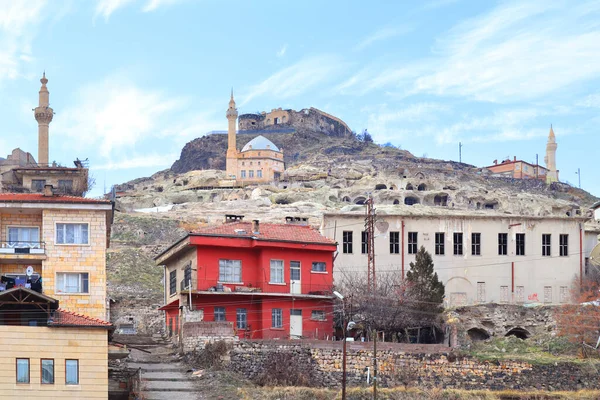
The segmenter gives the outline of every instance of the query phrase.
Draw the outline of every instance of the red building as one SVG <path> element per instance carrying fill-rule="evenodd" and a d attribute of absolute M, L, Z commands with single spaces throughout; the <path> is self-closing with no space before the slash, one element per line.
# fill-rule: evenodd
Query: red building
<path fill-rule="evenodd" d="M 222 226 L 207 228 L 190 233 L 156 257 L 157 264 L 165 267 L 165 304 L 161 309 L 165 311 L 167 328 L 173 335 L 178 332 L 183 321 L 231 321 L 240 338 L 313 338 L 324 339 L 333 334 L 333 299 L 332 294 L 334 253 L 337 247 L 334 241 L 323 236 L 316 230 L 291 218 L 287 224 L 259 224 L 258 220 L 251 223 L 242 221 L 243 216 L 230 216 Z"/>

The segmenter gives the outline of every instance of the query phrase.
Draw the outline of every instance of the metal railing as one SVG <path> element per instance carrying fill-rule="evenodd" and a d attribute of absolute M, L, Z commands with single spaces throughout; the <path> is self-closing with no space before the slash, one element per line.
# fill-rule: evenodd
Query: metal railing
<path fill-rule="evenodd" d="M 0 253 L 19 254 L 45 254 L 45 242 L 41 241 L 0 241 Z"/>

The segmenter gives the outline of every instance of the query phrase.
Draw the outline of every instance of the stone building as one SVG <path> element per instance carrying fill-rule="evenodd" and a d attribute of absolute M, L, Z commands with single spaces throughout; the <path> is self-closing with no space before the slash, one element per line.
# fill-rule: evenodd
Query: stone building
<path fill-rule="evenodd" d="M 305 128 L 310 130 L 327 134 L 331 136 L 343 137 L 352 135 L 352 129 L 344 122 L 339 118 L 312 107 L 298 111 L 287 109 L 285 110 L 281 108 L 273 109 L 269 113 L 265 112 L 253 114 L 242 114 L 239 118 L 239 130 L 260 130 L 271 129 L 279 127 Z"/>
<path fill-rule="evenodd" d="M 80 196 L 84 195 L 88 189 L 88 170 L 84 163 L 78 159 L 74 161 L 75 167 L 65 167 L 49 161 L 49 125 L 53 119 L 54 111 L 49 105 L 49 92 L 47 86 L 48 80 L 44 73 L 40 81 L 42 85 L 40 89 L 38 106 L 34 110 L 34 116 L 38 124 L 38 157 L 37 162 L 31 154 L 18 148 L 5 158 L 0 158 L 1 188 L 3 192 L 43 192 L 45 185 L 51 185 L 56 193 Z"/>
<path fill-rule="evenodd" d="M 406 273 L 418 250 L 422 245 L 431 254 L 437 274 L 446 287 L 447 305 L 454 306 L 493 302 L 498 303 L 533 303 L 556 304 L 569 302 L 569 291 L 574 278 L 584 273 L 583 225 L 587 218 L 576 216 L 553 216 L 539 217 L 520 215 L 507 215 L 491 210 L 470 211 L 458 210 L 446 210 L 442 213 L 402 206 L 379 206 L 374 238 L 376 275 L 383 279 L 387 273 Z M 334 270 L 335 283 L 343 279 L 346 274 L 367 274 L 368 239 L 365 229 L 365 211 L 341 213 L 325 213 L 321 232 L 338 243 L 338 254 Z"/>
<path fill-rule="evenodd" d="M 226 160 L 226 171 L 228 179 L 235 179 L 237 183 L 243 184 L 248 183 L 259 183 L 276 181 L 280 179 L 285 169 L 283 158 L 283 152 L 274 144 L 263 136 L 258 136 L 253 139 L 244 146 L 241 151 L 238 151 L 236 145 L 236 122 L 238 115 L 235 102 L 232 91 L 228 109 L 226 115 L 228 122 L 228 146 Z"/>
<path fill-rule="evenodd" d="M 551 125 L 544 160 L 546 167 L 541 166 L 537 164 L 533 164 L 522 160 L 518 160 L 515 156 L 513 160 L 507 159 L 499 163 L 495 160 L 493 165 L 485 167 L 496 174 L 518 179 L 538 179 L 550 183 L 559 181 L 559 172 L 556 168 L 556 153 L 557 145 L 554 132 Z"/>

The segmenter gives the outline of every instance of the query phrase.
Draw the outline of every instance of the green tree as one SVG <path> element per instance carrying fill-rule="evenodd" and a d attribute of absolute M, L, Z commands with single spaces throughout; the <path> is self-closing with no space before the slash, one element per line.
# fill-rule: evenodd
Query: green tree
<path fill-rule="evenodd" d="M 443 283 L 439 281 L 437 273 L 434 270 L 434 265 L 431 256 L 422 245 L 415 257 L 415 262 L 410 262 L 410 268 L 406 275 L 408 295 L 415 304 L 415 308 L 421 312 L 421 320 L 426 324 L 437 325 L 440 315 L 443 310 L 442 304 L 444 299 L 445 289 Z"/>

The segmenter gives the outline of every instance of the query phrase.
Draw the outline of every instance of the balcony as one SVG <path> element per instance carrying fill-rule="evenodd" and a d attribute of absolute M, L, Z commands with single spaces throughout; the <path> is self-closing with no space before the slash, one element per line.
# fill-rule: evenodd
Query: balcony
<path fill-rule="evenodd" d="M 45 242 L 29 241 L 4 241 L 0 243 L 0 260 L 46 260 L 45 249 Z"/>

